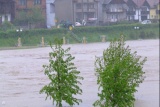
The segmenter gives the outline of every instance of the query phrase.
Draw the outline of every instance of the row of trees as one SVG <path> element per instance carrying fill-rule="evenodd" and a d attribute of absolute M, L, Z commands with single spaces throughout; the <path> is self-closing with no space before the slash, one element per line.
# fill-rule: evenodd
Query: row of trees
<path fill-rule="evenodd" d="M 28 25 L 30 27 L 33 25 L 44 24 L 45 20 L 45 18 L 42 13 L 43 10 L 41 8 L 35 7 L 36 8 L 32 8 L 27 10 L 21 10 L 16 16 L 14 23 L 16 25 Z"/>
<path fill-rule="evenodd" d="M 133 107 L 134 105 L 135 97 L 134 99 L 134 94 L 137 90 L 136 91 L 136 87 L 140 86 L 138 85 L 143 82 L 144 78 L 144 73 L 142 70 L 144 64 L 146 60 L 146 58 L 145 58 L 141 60 L 141 56 L 137 56 L 136 52 L 132 53 L 130 48 L 129 50 L 129 46 L 125 47 L 125 42 L 123 41 L 123 37 L 122 37 L 118 40 L 112 41 L 110 44 L 109 48 L 103 51 L 103 56 L 101 57 L 97 57 L 95 61 L 95 70 L 97 78 L 97 82 L 99 85 L 100 93 L 98 93 L 99 99 L 92 106 L 99 107 Z M 48 95 L 47 96 L 46 98 L 51 97 L 49 98 L 53 99 L 53 103 L 56 102 L 56 106 L 61 107 L 62 107 L 62 101 L 64 101 L 70 105 L 72 107 L 75 103 L 79 104 L 83 100 L 75 98 L 75 95 L 80 94 L 82 94 L 82 91 L 79 86 L 81 84 L 79 80 L 83 80 L 83 77 L 78 76 L 80 72 L 79 70 L 78 72 L 76 67 L 75 67 L 73 62 L 72 62 L 75 58 L 71 56 L 72 55 L 68 53 L 70 49 L 71 48 L 67 48 L 65 51 L 62 47 L 62 46 L 61 42 L 59 42 L 53 47 L 50 45 L 53 51 L 53 52 L 49 53 L 50 58 L 49 63 L 50 61 L 49 65 L 44 65 L 45 76 L 46 74 L 50 80 L 49 84 L 44 86 L 40 91 L 40 93 L 44 93 Z"/>
<path fill-rule="evenodd" d="M 9 23 L 11 22 L 6 21 L 3 23 L 2 24 L 0 27 L 0 30 L 6 31 L 7 30 L 12 30 L 16 28 L 15 26 L 25 26 L 29 28 L 30 29 L 33 27 L 38 27 L 40 28 L 45 27 L 45 17 L 42 13 L 43 10 L 41 8 L 35 7 L 33 8 L 32 8 L 25 10 L 19 10 L 18 14 L 16 14 L 15 21 L 14 19 L 13 23 Z"/>

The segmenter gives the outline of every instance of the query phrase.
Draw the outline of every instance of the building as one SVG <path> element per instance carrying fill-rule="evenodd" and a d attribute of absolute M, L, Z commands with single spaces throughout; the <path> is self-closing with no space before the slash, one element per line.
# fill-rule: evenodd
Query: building
<path fill-rule="evenodd" d="M 156 19 L 157 16 L 156 13 L 157 8 L 155 4 L 154 6 L 150 8 L 150 19 Z"/>
<path fill-rule="evenodd" d="M 0 0 L 0 24 L 1 24 L 5 21 L 13 22 L 12 21 L 14 20 L 15 16 L 15 2 L 12 0 Z"/>
<path fill-rule="evenodd" d="M 158 20 L 159 18 L 160 13 L 159 15 L 160 11 L 160 6 L 159 2 L 157 3 L 153 6 L 151 7 L 150 12 L 150 19 L 153 20 Z"/>
<path fill-rule="evenodd" d="M 58 24 L 59 23 L 62 21 L 68 21 L 73 23 L 74 22 L 73 15 L 73 0 L 56 0 L 55 3 L 55 16 Z"/>
<path fill-rule="evenodd" d="M 139 19 L 137 18 L 136 20 L 136 14 L 138 14 L 138 12 L 137 7 L 138 7 L 134 1 L 133 0 L 129 0 L 126 2 L 128 7 L 127 12 L 127 20 L 130 21 L 134 21 Z"/>
<path fill-rule="evenodd" d="M 150 6 L 147 0 L 145 0 L 140 8 L 140 21 L 146 20 L 150 18 L 150 12 L 149 14 L 150 8 Z"/>
<path fill-rule="evenodd" d="M 107 22 L 117 22 L 127 20 L 127 13 L 126 15 L 128 8 L 128 7 L 125 1 L 123 0 L 112 0 L 107 3 L 106 1 L 104 4 L 104 10 L 106 13 L 107 14 L 104 13 L 104 23 Z"/>
<path fill-rule="evenodd" d="M 102 21 L 102 16 L 101 18 L 102 14 L 102 3 L 101 1 L 103 0 L 74 0 L 73 4 L 74 12 L 73 10 L 74 18 L 73 17 L 74 21 L 81 22 L 84 20 L 89 24 L 93 25 L 97 24 L 96 25 L 100 22 Z"/>
<path fill-rule="evenodd" d="M 103 0 L 58 0 L 56 1 L 55 2 L 55 11 L 56 17 L 58 21 L 59 22 L 64 20 L 65 21 L 69 21 L 73 23 L 78 22 L 82 23 L 83 20 L 87 22 L 89 24 L 94 25 L 92 24 L 97 24 L 102 21 L 102 6 Z M 62 7 L 63 5 L 63 9 Z"/>
<path fill-rule="evenodd" d="M 31 17 L 29 16 L 31 12 L 32 13 L 34 9 L 39 9 L 41 13 L 40 13 L 46 20 L 46 0 L 15 0 L 15 7 L 16 11 L 15 9 L 16 13 L 15 11 L 16 15 L 16 19 L 23 11 L 23 13 L 29 15 L 27 16 L 25 17 Z M 25 25 L 28 24 L 29 28 L 31 27 L 31 23 L 27 21 L 26 21 Z M 44 26 L 45 21 L 43 24 Z M 42 22 L 41 25 L 39 26 L 42 26 Z M 40 16 L 35 16 L 38 17 Z"/>
<path fill-rule="evenodd" d="M 32 9 L 30 8 L 38 7 L 43 9 L 42 12 L 43 10 L 42 14 L 45 15 L 46 11 L 45 12 L 46 6 L 46 0 L 15 0 L 16 6 L 15 5 L 16 9 L 16 13 L 17 15 L 19 11 L 25 10 L 26 11 Z"/>
<path fill-rule="evenodd" d="M 88 25 L 99 25 L 110 22 L 117 22 L 126 20 L 133 21 L 142 21 L 148 19 L 159 19 L 159 1 L 157 0 L 0 0 L 0 24 L 4 22 L 5 21 L 9 21 L 13 22 L 15 18 L 16 18 L 23 12 L 27 14 L 31 12 L 31 9 L 35 8 L 35 7 L 40 9 L 41 10 L 41 14 L 44 16 L 45 20 L 44 25 L 48 28 L 50 28 L 54 26 L 62 21 L 68 21 L 74 24 L 76 22 L 80 22 L 82 25 L 82 21 L 86 21 Z M 30 17 L 28 16 L 27 16 L 23 18 Z"/>
<path fill-rule="evenodd" d="M 135 18 L 133 20 L 140 22 L 141 21 L 148 19 L 150 19 L 150 11 L 151 5 L 149 4 L 153 4 L 153 0 L 152 1 L 150 0 L 146 1 L 148 0 L 125 0 L 129 8 L 129 10 L 127 10 L 127 14 L 128 20 L 131 20 L 131 15 L 128 14 L 132 14 L 132 18 Z M 132 11 L 133 9 L 134 12 L 130 12 L 130 9 Z M 149 1 L 151 2 L 148 2 Z"/>
<path fill-rule="evenodd" d="M 55 2 L 54 4 L 55 0 L 46 0 L 46 24 L 47 28 L 50 28 L 56 25 L 55 12 Z"/>
<path fill-rule="evenodd" d="M 159 1 L 156 6 L 157 7 L 156 12 L 156 17 L 159 21 L 160 19 L 160 1 Z"/>

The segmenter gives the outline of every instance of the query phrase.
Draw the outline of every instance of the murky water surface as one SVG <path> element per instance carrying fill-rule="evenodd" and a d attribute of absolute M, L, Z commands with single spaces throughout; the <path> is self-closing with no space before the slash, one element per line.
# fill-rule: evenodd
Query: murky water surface
<path fill-rule="evenodd" d="M 45 47 L 43 48 L 30 49 L 12 50 L 1 50 L 0 53 L 0 107 L 53 107 L 51 99 L 45 100 L 46 94 L 39 94 L 39 90 L 50 81 L 48 79 L 44 74 L 42 66 L 48 64 L 48 53 L 52 51 L 50 47 Z M 136 51 L 143 57 L 147 57 L 147 61 L 144 66 L 144 70 L 146 73 L 146 78 L 144 82 L 140 86 L 137 93 L 135 93 L 136 100 L 135 107 L 159 107 L 159 40 L 139 40 L 137 41 L 127 41 L 125 45 L 129 45 L 133 52 Z M 109 42 L 104 43 L 84 44 L 74 44 L 64 45 L 64 48 L 71 47 L 70 53 L 75 57 L 74 62 L 77 68 L 81 71 L 80 75 L 84 77 L 81 88 L 83 89 L 83 94 L 76 97 L 83 99 L 83 103 L 79 105 L 75 105 L 74 107 L 92 107 L 93 102 L 98 99 L 97 95 L 98 89 L 96 82 L 96 77 L 94 74 L 94 66 L 95 56 L 101 56 L 104 49 L 108 48 Z"/>

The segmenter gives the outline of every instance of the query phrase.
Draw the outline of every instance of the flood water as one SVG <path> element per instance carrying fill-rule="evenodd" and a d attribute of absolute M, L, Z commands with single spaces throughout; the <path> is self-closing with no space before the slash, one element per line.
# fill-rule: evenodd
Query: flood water
<path fill-rule="evenodd" d="M 39 94 L 39 92 L 42 87 L 50 82 L 47 77 L 44 73 L 42 65 L 46 65 L 49 64 L 49 58 L 48 54 L 52 51 L 50 47 L 42 47 L 40 48 L 30 49 L 8 50 L 0 50 L 0 107 L 53 107 L 52 101 L 48 99 L 45 101 L 46 94 Z M 130 41 L 126 41 L 126 45 L 129 45 L 132 52 L 137 51 L 137 54 L 143 57 L 147 57 L 147 61 L 144 66 L 144 70 L 146 78 L 144 82 L 137 89 L 139 90 L 135 94 L 136 100 L 135 107 L 159 107 L 159 39 L 154 40 L 144 40 Z M 104 43 L 100 43 L 82 44 L 68 44 L 63 46 L 64 48 L 71 47 L 70 53 L 75 57 L 74 63 L 77 68 L 81 73 L 80 75 L 84 77 L 81 87 L 83 91 L 83 95 L 78 95 L 77 98 L 83 99 L 83 103 L 72 107 L 93 107 L 92 104 L 98 99 L 97 95 L 98 91 L 98 86 L 96 82 L 96 78 L 95 74 L 94 67 L 95 56 L 102 56 L 103 50 L 109 47 L 109 42 Z M 68 106 L 65 103 L 64 106 Z"/>

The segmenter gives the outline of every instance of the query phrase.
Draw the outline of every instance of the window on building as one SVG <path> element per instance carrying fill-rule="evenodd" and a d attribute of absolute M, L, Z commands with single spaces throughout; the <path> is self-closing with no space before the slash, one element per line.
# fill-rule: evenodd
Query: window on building
<path fill-rule="evenodd" d="M 134 18 L 134 16 L 131 16 L 132 21 Z"/>
<path fill-rule="evenodd" d="M 26 5 L 27 1 L 25 0 L 19 0 L 19 5 Z"/>
<path fill-rule="evenodd" d="M 84 3 L 83 6 L 84 9 L 88 9 L 88 3 Z"/>
<path fill-rule="evenodd" d="M 76 6 L 77 9 L 82 9 L 82 4 L 81 3 L 77 3 Z"/>
<path fill-rule="evenodd" d="M 34 5 L 38 5 L 41 4 L 41 0 L 34 0 Z"/>
<path fill-rule="evenodd" d="M 50 5 L 50 13 L 55 13 L 55 6 L 52 2 Z"/>
<path fill-rule="evenodd" d="M 93 9 L 94 7 L 94 3 L 89 3 L 88 6 L 89 9 Z"/>
<path fill-rule="evenodd" d="M 114 19 L 114 15 L 112 15 L 112 19 Z"/>
<path fill-rule="evenodd" d="M 95 14 L 92 12 L 90 13 L 88 13 L 87 16 L 89 18 L 94 18 Z"/>
<path fill-rule="evenodd" d="M 109 11 L 114 12 L 114 8 L 110 8 L 112 9 Z"/>
<path fill-rule="evenodd" d="M 131 7 L 130 6 L 129 11 L 134 11 L 134 9 L 135 8 Z"/>
<path fill-rule="evenodd" d="M 141 7 L 142 12 L 143 11 L 147 11 L 147 7 L 146 6 L 142 6 L 144 7 Z"/>
<path fill-rule="evenodd" d="M 5 21 L 8 21 L 8 17 L 9 16 L 5 15 Z"/>
<path fill-rule="evenodd" d="M 118 15 L 116 15 L 116 19 L 118 19 Z"/>
<path fill-rule="evenodd" d="M 79 12 L 77 13 L 76 14 L 76 18 L 77 16 L 76 20 L 80 19 L 84 19 L 83 18 L 82 16 L 84 15 L 80 12 Z"/>

